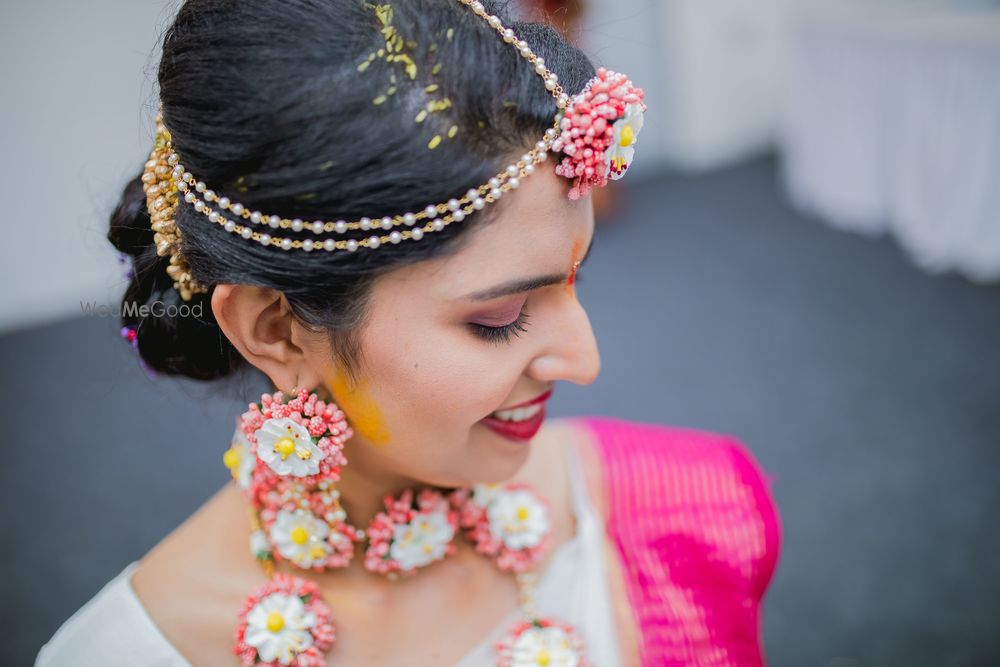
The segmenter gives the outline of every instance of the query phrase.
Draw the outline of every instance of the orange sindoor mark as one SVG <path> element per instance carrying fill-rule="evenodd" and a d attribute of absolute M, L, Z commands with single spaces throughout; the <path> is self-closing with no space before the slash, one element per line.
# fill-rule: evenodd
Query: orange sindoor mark
<path fill-rule="evenodd" d="M 568 276 L 565 284 L 567 292 L 571 294 L 574 292 L 574 286 L 577 272 L 581 263 L 580 260 L 573 260 L 569 269 Z M 575 238 L 573 244 L 571 254 L 571 258 L 577 256 L 582 244 L 580 238 Z"/>
<path fill-rule="evenodd" d="M 363 380 L 356 389 L 352 389 L 346 381 L 346 374 L 338 373 L 327 382 L 335 401 L 344 412 L 349 423 L 359 435 L 369 442 L 375 445 L 382 445 L 389 442 L 390 435 L 382 417 L 381 411 L 377 403 L 372 399 L 367 390 L 367 380 Z"/>

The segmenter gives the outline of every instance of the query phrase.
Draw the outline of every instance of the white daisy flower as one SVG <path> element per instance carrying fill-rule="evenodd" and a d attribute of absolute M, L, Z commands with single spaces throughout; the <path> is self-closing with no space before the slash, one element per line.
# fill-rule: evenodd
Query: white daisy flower
<path fill-rule="evenodd" d="M 237 428 L 233 435 L 230 447 L 225 453 L 223 459 L 226 466 L 239 486 L 243 489 L 249 488 L 256 462 L 256 458 L 252 452 L 252 445 L 240 428 Z"/>
<path fill-rule="evenodd" d="M 491 531 L 502 540 L 507 548 L 517 550 L 537 546 L 549 531 L 549 520 L 547 507 L 529 491 L 522 489 L 502 493 L 491 503 L 487 511 L 487 515 Z"/>
<path fill-rule="evenodd" d="M 271 546 L 264 531 L 260 530 L 256 530 L 251 533 L 249 539 L 251 555 L 255 558 L 261 559 L 267 556 L 271 551 Z"/>
<path fill-rule="evenodd" d="M 485 483 L 474 485 L 472 499 L 476 504 L 482 507 L 488 507 L 491 502 L 500 495 L 503 489 L 503 485 L 499 483 Z"/>
<path fill-rule="evenodd" d="M 301 567 L 305 568 L 324 563 L 332 549 L 327 540 L 330 533 L 329 525 L 306 509 L 297 509 L 293 511 L 280 510 L 270 530 L 271 540 L 280 554 L 290 561 Z"/>
<path fill-rule="evenodd" d="M 554 627 L 529 628 L 519 635 L 511 648 L 511 663 L 513 667 L 576 667 L 580 661 L 580 657 L 574 649 L 566 632 L 560 628 Z"/>
<path fill-rule="evenodd" d="M 266 596 L 248 613 L 245 643 L 255 648 L 261 661 L 266 662 L 276 661 L 284 665 L 290 664 L 294 657 L 311 646 L 313 641 L 310 630 L 316 623 L 315 615 L 307 609 L 299 597 L 278 592 Z"/>
<path fill-rule="evenodd" d="M 319 462 L 325 457 L 325 453 L 314 443 L 307 429 L 289 417 L 267 419 L 255 434 L 257 441 L 257 456 L 266 463 L 279 475 L 307 476 L 317 474 L 319 470 Z"/>
<path fill-rule="evenodd" d="M 626 105 L 624 115 L 613 123 L 613 143 L 605 149 L 605 162 L 608 166 L 608 172 L 612 180 L 621 179 L 634 158 L 634 146 L 637 136 L 643 125 L 643 110 L 640 104 L 633 103 Z"/>
<path fill-rule="evenodd" d="M 445 513 L 438 511 L 427 514 L 420 514 L 409 523 L 394 526 L 394 533 L 389 552 L 391 558 L 398 561 L 403 570 L 408 570 L 425 565 L 441 558 L 445 555 L 447 546 L 453 538 L 454 530 Z"/>

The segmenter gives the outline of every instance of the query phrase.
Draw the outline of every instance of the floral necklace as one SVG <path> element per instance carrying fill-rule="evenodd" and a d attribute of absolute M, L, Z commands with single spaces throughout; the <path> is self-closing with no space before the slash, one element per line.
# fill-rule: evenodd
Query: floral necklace
<path fill-rule="evenodd" d="M 480 484 L 445 492 L 434 489 L 405 490 L 396 498 L 385 496 L 384 507 L 363 531 L 348 523 L 335 485 L 346 462 L 343 445 L 354 433 L 341 409 L 304 390 L 288 401 L 281 391 L 264 395 L 238 418 L 236 432 L 223 461 L 251 504 L 250 550 L 270 579 L 247 597 L 238 615 L 233 650 L 245 667 L 324 667 L 326 654 L 336 641 L 333 612 L 321 598 L 317 584 L 305 578 L 274 571 L 281 561 L 305 570 L 323 571 L 348 565 L 358 546 L 364 545 L 364 567 L 393 579 L 409 575 L 455 552 L 454 536 L 461 534 L 475 544 L 476 551 L 493 559 L 499 570 L 514 573 L 520 592 L 520 606 L 524 616 L 496 643 L 498 667 L 591 667 L 585 656 L 583 639 L 568 625 L 539 615 L 534 605 L 535 568 L 552 544 L 548 502 L 522 483 Z"/>

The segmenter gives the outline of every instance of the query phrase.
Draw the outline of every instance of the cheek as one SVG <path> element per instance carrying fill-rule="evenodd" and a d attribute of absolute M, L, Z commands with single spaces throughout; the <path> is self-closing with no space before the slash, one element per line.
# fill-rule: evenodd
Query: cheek
<path fill-rule="evenodd" d="M 379 364 L 373 369 L 373 385 L 383 406 L 392 432 L 438 432 L 443 437 L 450 437 L 447 432 L 469 428 L 482 418 L 508 401 L 510 393 L 521 374 L 501 348 L 496 349 L 475 340 L 456 326 L 441 328 L 436 335 L 403 338 L 409 342 L 401 346 L 395 343 L 388 349 L 381 349 Z"/>

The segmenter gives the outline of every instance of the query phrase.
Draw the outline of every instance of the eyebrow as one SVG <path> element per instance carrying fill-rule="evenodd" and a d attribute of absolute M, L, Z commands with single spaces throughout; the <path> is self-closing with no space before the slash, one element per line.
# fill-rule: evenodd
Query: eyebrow
<path fill-rule="evenodd" d="M 510 281 L 481 291 L 470 293 L 461 298 L 470 301 L 476 302 L 492 300 L 500 297 L 529 291 L 562 282 L 570 278 L 568 273 L 557 273 Z M 586 252 L 579 265 L 583 266 L 589 256 L 596 237 L 596 232 L 592 237 Z"/>

